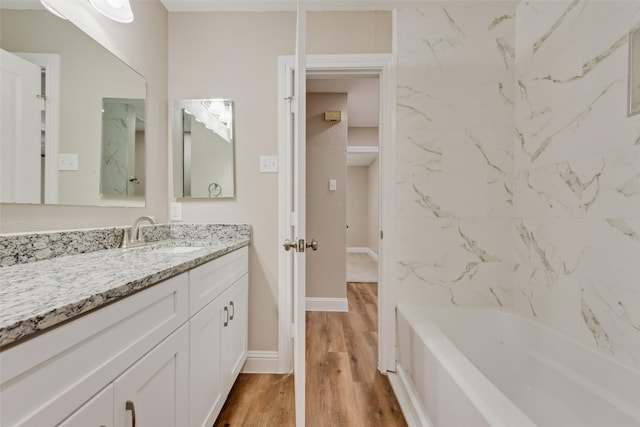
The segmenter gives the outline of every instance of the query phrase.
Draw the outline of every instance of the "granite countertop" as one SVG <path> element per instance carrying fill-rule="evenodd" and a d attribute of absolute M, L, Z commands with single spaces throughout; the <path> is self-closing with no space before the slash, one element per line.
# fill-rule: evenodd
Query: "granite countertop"
<path fill-rule="evenodd" d="M 148 243 L 142 247 L 127 249 L 108 249 L 0 268 L 0 348 L 12 345 L 39 332 L 109 303 L 212 260 L 249 244 L 250 238 L 241 237 L 225 239 L 171 239 Z M 202 247 L 194 251 L 182 253 L 171 252 L 169 247 Z"/>

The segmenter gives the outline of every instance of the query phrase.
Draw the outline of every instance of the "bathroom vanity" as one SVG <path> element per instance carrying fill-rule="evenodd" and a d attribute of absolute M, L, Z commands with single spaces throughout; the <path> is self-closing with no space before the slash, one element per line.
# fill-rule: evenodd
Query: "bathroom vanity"
<path fill-rule="evenodd" d="M 0 268 L 3 312 L 0 316 L 0 425 L 5 426 L 212 426 L 247 356 L 248 235 L 225 239 L 173 238 L 150 242 L 143 247 L 132 249 L 111 249 Z"/>

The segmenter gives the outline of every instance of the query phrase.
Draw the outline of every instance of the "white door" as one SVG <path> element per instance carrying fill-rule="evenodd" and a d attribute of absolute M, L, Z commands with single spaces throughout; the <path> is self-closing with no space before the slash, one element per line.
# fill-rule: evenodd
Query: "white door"
<path fill-rule="evenodd" d="M 285 194 L 287 210 L 284 221 L 285 237 L 284 248 L 292 255 L 286 256 L 285 279 L 289 290 L 292 309 L 291 317 L 292 321 L 291 329 L 293 340 L 293 360 L 296 426 L 305 427 L 305 276 L 305 202 L 306 198 L 305 183 L 306 139 L 306 62 L 305 41 L 306 13 L 304 2 L 298 1 L 295 70 L 289 70 L 288 77 L 292 77 L 287 91 L 290 102 L 290 114 L 287 121 L 285 158 L 282 172 L 286 177 L 287 186 Z"/>
<path fill-rule="evenodd" d="M 41 93 L 41 71 L 40 67 L 7 51 L 0 49 L 1 78 L 0 133 L 0 202 L 19 203 L 41 203 L 41 112 L 42 100 L 38 97 Z"/>

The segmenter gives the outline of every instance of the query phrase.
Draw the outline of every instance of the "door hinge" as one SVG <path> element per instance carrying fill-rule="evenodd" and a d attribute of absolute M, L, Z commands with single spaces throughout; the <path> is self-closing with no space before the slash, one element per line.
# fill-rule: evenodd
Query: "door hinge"
<path fill-rule="evenodd" d="M 380 230 L 380 239 L 383 239 L 383 232 L 384 231 Z"/>
<path fill-rule="evenodd" d="M 288 97 L 284 99 L 288 101 L 289 101 L 289 111 L 291 114 L 295 114 L 297 111 L 297 101 L 295 97 L 291 96 Z"/>
<path fill-rule="evenodd" d="M 290 338 L 295 338 L 296 333 L 295 332 L 295 324 L 291 323 L 290 326 L 290 334 L 289 332 Z"/>

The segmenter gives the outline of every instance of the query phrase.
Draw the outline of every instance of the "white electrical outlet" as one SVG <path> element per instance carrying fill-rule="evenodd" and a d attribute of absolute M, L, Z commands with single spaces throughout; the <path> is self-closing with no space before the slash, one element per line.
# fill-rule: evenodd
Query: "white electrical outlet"
<path fill-rule="evenodd" d="M 175 203 L 170 203 L 170 208 L 169 219 L 172 221 L 178 221 L 182 220 L 182 205 L 181 203 L 173 202 Z"/>

